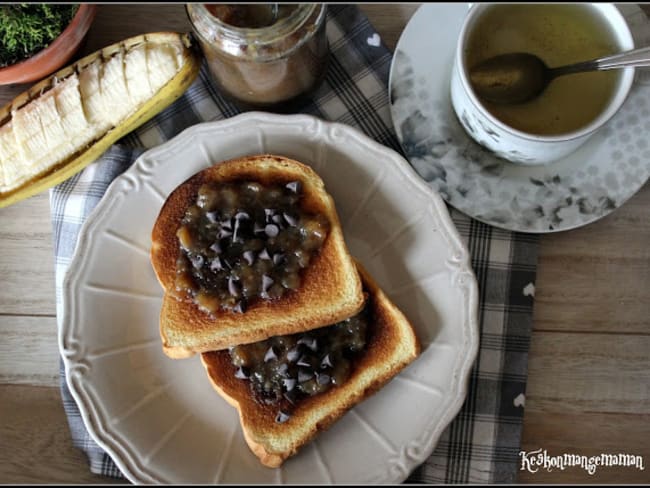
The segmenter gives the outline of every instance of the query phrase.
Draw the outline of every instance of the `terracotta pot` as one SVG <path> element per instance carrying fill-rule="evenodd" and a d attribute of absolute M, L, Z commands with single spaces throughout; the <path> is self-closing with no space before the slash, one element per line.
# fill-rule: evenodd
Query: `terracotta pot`
<path fill-rule="evenodd" d="M 68 26 L 49 46 L 27 59 L 18 63 L 0 69 L 0 84 L 28 83 L 42 79 L 58 70 L 69 62 L 80 47 L 95 17 L 97 6 L 89 4 L 81 4 L 77 12 Z"/>

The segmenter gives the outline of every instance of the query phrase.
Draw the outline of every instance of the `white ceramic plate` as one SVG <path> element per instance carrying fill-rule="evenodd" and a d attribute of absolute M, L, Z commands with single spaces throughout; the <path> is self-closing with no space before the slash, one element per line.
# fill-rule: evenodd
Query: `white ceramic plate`
<path fill-rule="evenodd" d="M 650 146 L 647 135 L 650 131 L 650 70 L 638 69 L 629 98 L 609 124 L 590 138 L 584 146 L 562 160 L 543 166 L 525 166 L 512 164 L 495 156 L 469 138 L 457 119 L 450 102 L 450 78 L 457 38 L 469 4 L 424 4 L 416 11 L 399 39 L 391 67 L 389 84 L 392 118 L 398 138 L 409 161 L 421 177 L 451 205 L 475 219 L 509 230 L 537 233 L 551 232 L 575 228 L 600 219 L 622 205 L 644 185 L 650 175 Z M 646 15 L 638 6 L 627 4 L 619 6 L 629 25 L 637 46 L 649 45 L 650 29 Z"/>
<path fill-rule="evenodd" d="M 66 379 L 91 436 L 106 449 L 129 480 L 140 483 L 373 483 L 400 482 L 431 453 L 442 431 L 459 410 L 466 393 L 466 379 L 478 349 L 477 288 L 467 252 L 450 219 L 443 201 L 421 181 L 403 158 L 348 126 L 326 123 L 310 116 L 283 116 L 250 112 L 224 121 L 198 124 L 166 143 L 143 154 L 132 167 L 114 181 L 84 226 L 64 284 L 64 316 L 58 344 L 66 367 Z M 198 358 L 174 361 L 163 354 L 157 326 L 162 293 L 149 261 L 150 231 L 166 196 L 188 177 L 212 163 L 239 156 L 265 152 L 287 155 L 311 165 L 322 177 L 337 206 L 349 248 L 411 320 L 423 345 L 422 356 L 373 397 L 363 402 L 279 469 L 264 468 L 245 444 L 236 413 L 212 388 Z"/>

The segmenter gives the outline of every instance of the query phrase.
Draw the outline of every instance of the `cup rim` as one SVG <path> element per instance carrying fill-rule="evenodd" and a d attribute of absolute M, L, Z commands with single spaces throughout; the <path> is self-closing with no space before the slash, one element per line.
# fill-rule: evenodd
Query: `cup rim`
<path fill-rule="evenodd" d="M 527 132 L 511 127 L 494 116 L 488 111 L 475 93 L 469 81 L 466 64 L 464 62 L 463 50 L 472 18 L 496 4 L 470 4 L 470 9 L 463 23 L 459 34 L 455 58 L 455 69 L 457 69 L 462 86 L 470 101 L 481 114 L 500 129 L 517 137 L 537 142 L 559 142 L 575 140 L 591 134 L 606 124 L 618 111 L 626 100 L 632 87 L 636 68 L 623 68 L 620 81 L 614 95 L 603 111 L 588 124 L 578 129 L 566 133 L 550 135 L 540 135 Z M 605 17 L 614 28 L 619 43 L 623 50 L 634 49 L 635 45 L 629 26 L 619 9 L 613 4 L 588 3 L 583 5 L 588 5 L 601 10 Z"/>

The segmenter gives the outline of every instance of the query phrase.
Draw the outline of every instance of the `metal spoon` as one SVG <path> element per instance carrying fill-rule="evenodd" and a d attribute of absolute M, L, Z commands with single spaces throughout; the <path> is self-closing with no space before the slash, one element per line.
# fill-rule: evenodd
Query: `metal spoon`
<path fill-rule="evenodd" d="M 527 53 L 510 53 L 493 57 L 479 63 L 471 68 L 469 72 L 469 79 L 476 94 L 481 98 L 494 103 L 503 104 L 514 104 L 521 103 L 531 100 L 541 94 L 552 80 L 559 76 L 586 71 L 605 70 L 632 67 L 650 66 L 650 47 L 644 47 L 609 56 L 554 68 L 550 68 L 537 56 Z"/>

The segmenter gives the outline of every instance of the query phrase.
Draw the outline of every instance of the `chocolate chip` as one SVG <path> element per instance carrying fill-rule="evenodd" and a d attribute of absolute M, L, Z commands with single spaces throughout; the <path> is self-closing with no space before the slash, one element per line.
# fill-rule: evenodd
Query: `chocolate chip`
<path fill-rule="evenodd" d="M 272 222 L 273 222 L 281 228 L 283 223 L 284 223 L 283 218 L 281 215 L 277 214 L 271 218 Z"/>
<path fill-rule="evenodd" d="M 282 253 L 277 253 L 273 255 L 273 262 L 276 266 L 282 263 L 285 259 L 285 255 Z"/>
<path fill-rule="evenodd" d="M 223 264 L 220 258 L 217 256 L 211 261 L 210 265 L 210 269 L 213 271 L 220 271 L 224 269 Z"/>
<path fill-rule="evenodd" d="M 312 379 L 313 375 L 313 372 L 303 369 L 305 368 L 300 368 L 298 372 L 298 381 L 299 383 L 303 383 Z"/>
<path fill-rule="evenodd" d="M 248 265 L 252 265 L 255 259 L 254 252 L 249 250 L 250 251 L 245 251 L 242 256 L 247 263 Z"/>
<path fill-rule="evenodd" d="M 197 255 L 190 257 L 191 262 L 193 266 L 193 267 L 198 269 L 202 267 L 204 263 L 204 257 L 201 255 Z"/>
<path fill-rule="evenodd" d="M 216 223 L 218 218 L 218 212 L 214 211 L 206 213 L 206 215 L 207 219 L 212 223 Z"/>
<path fill-rule="evenodd" d="M 280 410 L 277 415 L 275 421 L 279 423 L 283 423 L 289 420 L 291 416 L 287 413 Z"/>
<path fill-rule="evenodd" d="M 236 221 L 243 220 L 248 220 L 250 219 L 250 215 L 247 212 L 243 211 L 239 211 L 234 217 Z"/>
<path fill-rule="evenodd" d="M 220 228 L 230 230 L 232 230 L 232 224 L 230 219 L 224 219 L 220 221 Z"/>
<path fill-rule="evenodd" d="M 317 341 L 315 338 L 306 336 L 302 336 L 297 342 L 297 344 L 301 344 L 306 346 L 312 351 L 316 351 L 318 346 Z"/>
<path fill-rule="evenodd" d="M 325 374 L 319 374 L 317 377 L 317 383 L 320 385 L 326 385 L 330 383 L 331 379 L 331 378 L 329 375 Z"/>
<path fill-rule="evenodd" d="M 301 356 L 296 364 L 299 366 L 310 367 L 311 367 L 311 365 L 307 360 L 305 356 L 303 356 L 305 355 Z"/>
<path fill-rule="evenodd" d="M 267 292 L 270 287 L 274 282 L 274 280 L 270 277 L 267 275 L 265 273 L 262 277 L 262 288 L 263 292 Z"/>
<path fill-rule="evenodd" d="M 218 254 L 221 254 L 222 252 L 222 248 L 219 242 L 217 241 L 215 241 L 209 248 L 209 249 Z"/>
<path fill-rule="evenodd" d="M 296 193 L 299 191 L 300 187 L 300 182 L 298 181 L 293 181 L 285 185 L 285 188 L 289 189 L 291 192 Z"/>
<path fill-rule="evenodd" d="M 284 212 L 286 213 L 283 213 L 283 216 L 286 221 L 291 227 L 295 227 L 298 223 L 298 219 L 288 213 Z"/>
<path fill-rule="evenodd" d="M 290 392 L 295 388 L 297 381 L 296 379 L 292 378 L 284 378 L 282 381 L 286 391 Z"/>
<path fill-rule="evenodd" d="M 239 367 L 235 373 L 235 377 L 239 379 L 247 379 L 251 376 L 250 375 L 248 371 L 247 368 L 241 367 Z"/>
<path fill-rule="evenodd" d="M 259 253 L 258 257 L 261 259 L 267 260 L 271 260 L 271 257 L 268 252 L 266 248 L 265 248 Z"/>
<path fill-rule="evenodd" d="M 272 216 L 276 214 L 276 210 L 274 209 L 266 208 L 265 210 L 264 208 L 265 215 L 267 222 L 272 218 Z"/>
<path fill-rule="evenodd" d="M 234 278 L 231 275 L 228 279 L 228 290 L 231 296 L 237 297 L 240 293 L 240 289 Z"/>
<path fill-rule="evenodd" d="M 232 235 L 232 231 L 231 231 L 227 229 L 223 228 L 221 229 L 220 229 L 217 235 L 218 238 L 221 239 L 225 238 L 233 236 Z"/>
<path fill-rule="evenodd" d="M 288 364 L 284 363 L 282 363 L 278 366 L 277 371 L 281 376 L 288 376 Z"/>
<path fill-rule="evenodd" d="M 323 358 L 321 362 L 320 367 L 324 369 L 324 368 L 329 367 L 333 367 L 329 353 L 323 357 Z"/>
<path fill-rule="evenodd" d="M 276 360 L 277 359 L 277 355 L 273 347 L 271 345 L 267 351 L 264 357 L 264 362 L 268 362 L 272 360 Z"/>
<path fill-rule="evenodd" d="M 240 300 L 235 306 L 233 309 L 234 312 L 239 313 L 244 313 L 246 310 L 246 304 L 244 300 Z"/>
<path fill-rule="evenodd" d="M 262 225 L 256 221 L 254 224 L 253 231 L 256 234 L 264 233 L 265 231 L 265 227 L 266 226 Z"/>
<path fill-rule="evenodd" d="M 279 229 L 277 225 L 273 224 L 267 224 L 265 228 L 265 233 L 270 237 L 276 237 L 279 233 Z"/>
<path fill-rule="evenodd" d="M 292 348 L 294 349 L 290 349 L 287 353 L 287 360 L 292 363 L 296 361 L 300 358 L 300 353 L 298 349 L 296 348 Z"/>

